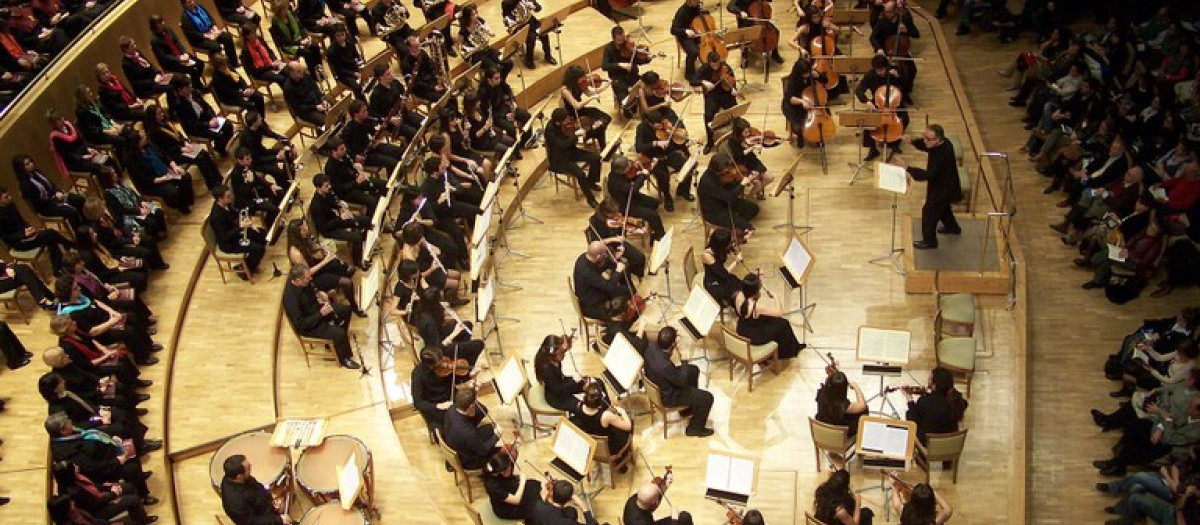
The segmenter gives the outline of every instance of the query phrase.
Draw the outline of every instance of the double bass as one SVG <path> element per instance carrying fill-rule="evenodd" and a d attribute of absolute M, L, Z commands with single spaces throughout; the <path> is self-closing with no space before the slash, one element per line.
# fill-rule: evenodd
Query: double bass
<path fill-rule="evenodd" d="M 728 54 L 728 50 L 723 40 L 717 33 L 717 25 L 711 13 L 707 10 L 702 10 L 700 14 L 693 18 L 689 28 L 696 34 L 699 39 L 698 46 L 699 50 L 698 55 L 702 61 L 706 60 L 711 52 L 715 52 L 722 61 L 726 61 Z"/>

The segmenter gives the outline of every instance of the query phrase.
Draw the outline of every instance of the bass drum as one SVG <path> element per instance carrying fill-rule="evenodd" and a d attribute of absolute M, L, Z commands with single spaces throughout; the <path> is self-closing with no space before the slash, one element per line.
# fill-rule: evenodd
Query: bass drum
<path fill-rule="evenodd" d="M 336 500 L 310 509 L 300 521 L 300 525 L 368 525 L 369 521 L 366 514 L 362 510 L 354 508 L 345 511 L 341 506 L 341 502 Z"/>

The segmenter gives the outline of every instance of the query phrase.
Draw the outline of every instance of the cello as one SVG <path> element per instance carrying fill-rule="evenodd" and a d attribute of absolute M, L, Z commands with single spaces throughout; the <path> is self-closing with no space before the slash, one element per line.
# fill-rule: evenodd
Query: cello
<path fill-rule="evenodd" d="M 723 40 L 717 33 L 717 25 L 711 13 L 707 10 L 702 10 L 700 14 L 694 17 L 690 25 L 690 29 L 696 34 L 699 40 L 698 45 L 699 50 L 698 55 L 701 60 L 706 60 L 711 52 L 715 52 L 722 61 L 726 61 L 728 54 L 728 50 Z"/>
<path fill-rule="evenodd" d="M 779 43 L 780 31 L 772 22 L 772 6 L 768 0 L 754 0 L 747 8 L 747 13 L 755 24 L 762 26 L 761 37 L 750 44 L 753 51 L 760 54 L 767 53 L 773 54 L 777 52 Z"/>
<path fill-rule="evenodd" d="M 828 109 L 828 91 L 814 76 L 812 84 L 804 89 L 800 95 L 801 99 L 807 103 L 808 109 L 801 134 L 804 140 L 810 143 L 820 144 L 833 137 L 836 133 L 836 123 Z"/>
<path fill-rule="evenodd" d="M 826 28 L 824 34 L 811 38 L 809 51 L 814 61 L 814 73 L 818 75 L 824 75 L 826 79 L 823 85 L 826 90 L 832 90 L 838 87 L 841 81 L 841 75 L 834 70 L 831 57 L 836 51 L 836 37 L 832 29 Z"/>
<path fill-rule="evenodd" d="M 873 103 L 881 114 L 881 122 L 878 127 L 870 131 L 872 137 L 875 141 L 884 143 L 893 142 L 900 139 L 905 131 L 905 126 L 897 111 L 903 100 L 903 93 L 899 87 L 889 83 L 877 88 L 874 94 Z"/>

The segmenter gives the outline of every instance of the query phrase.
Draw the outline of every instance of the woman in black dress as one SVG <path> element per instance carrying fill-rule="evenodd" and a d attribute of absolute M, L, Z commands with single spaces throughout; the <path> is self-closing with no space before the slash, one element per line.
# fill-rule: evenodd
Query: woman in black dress
<path fill-rule="evenodd" d="M 761 279 L 758 274 L 750 273 L 742 281 L 742 289 L 734 299 L 734 305 L 738 318 L 737 333 L 755 345 L 760 345 L 775 342 L 778 346 L 778 354 L 781 359 L 795 358 L 806 345 L 798 341 L 789 321 L 781 316 L 782 312 L 777 300 L 772 296 L 773 305 L 764 305 L 760 303 L 762 288 Z"/>
<path fill-rule="evenodd" d="M 612 120 L 610 115 L 596 107 L 587 105 L 591 100 L 599 100 L 600 94 L 608 85 L 608 80 L 602 80 L 599 85 L 592 85 L 589 81 L 586 73 L 583 68 L 577 65 L 572 65 L 566 70 L 560 89 L 560 96 L 562 107 L 566 109 L 569 116 L 584 119 L 590 119 L 592 125 L 585 129 L 585 139 L 590 140 L 595 139 L 602 150 L 606 145 L 606 135 L 607 129 Z M 580 126 L 583 129 L 582 122 Z"/>
<path fill-rule="evenodd" d="M 858 420 L 868 413 L 868 407 L 860 387 L 855 383 L 849 381 L 845 374 L 838 370 L 827 376 L 826 380 L 818 390 L 816 395 L 817 409 L 816 420 L 827 424 L 847 427 L 850 436 L 856 435 L 858 427 Z M 850 401 L 846 395 L 851 388 L 856 396 L 854 403 Z"/>
<path fill-rule="evenodd" d="M 221 105 L 238 107 L 248 111 L 256 111 L 261 114 L 265 114 L 265 97 L 250 86 L 248 82 L 230 66 L 228 58 L 222 53 L 216 53 L 211 56 L 213 75 L 210 85 L 214 96 Z"/>
<path fill-rule="evenodd" d="M 493 114 L 484 112 L 477 92 L 472 91 L 463 96 L 463 112 L 466 118 L 466 128 L 469 133 L 470 148 L 476 151 L 493 153 L 497 156 L 501 156 L 515 143 L 515 139 L 507 134 L 502 127 L 493 121 Z M 513 159 L 521 159 L 520 149 L 514 152 Z"/>
<path fill-rule="evenodd" d="M 891 504 L 899 517 L 900 525 L 943 525 L 953 516 L 953 509 L 948 502 L 933 490 L 931 486 L 925 483 L 921 483 L 912 487 L 911 494 L 906 502 L 899 490 L 892 491 Z"/>
<path fill-rule="evenodd" d="M 569 412 L 577 408 L 579 400 L 575 395 L 583 393 L 587 378 L 577 378 L 564 374 L 562 370 L 562 359 L 566 352 L 570 351 L 571 339 L 557 335 L 548 335 L 544 339 L 535 356 L 534 363 L 536 380 L 543 385 L 545 401 L 552 407 L 565 412 Z"/>
<path fill-rule="evenodd" d="M 542 489 L 540 481 L 527 479 L 523 472 L 515 473 L 513 461 L 507 454 L 495 454 L 484 467 L 483 482 L 495 515 L 500 518 L 508 520 L 519 520 L 531 518 L 534 506 L 540 497 Z"/>
<path fill-rule="evenodd" d="M 858 525 L 871 525 L 873 517 L 872 509 L 862 507 L 859 494 L 850 490 L 850 475 L 845 469 L 839 469 L 832 474 L 829 479 L 817 488 L 814 495 L 814 517 L 822 522 L 827 524 Z"/>
<path fill-rule="evenodd" d="M 589 435 L 607 437 L 609 455 L 616 454 L 626 446 L 632 434 L 633 428 L 633 420 L 625 409 L 611 405 L 603 388 L 600 384 L 592 382 L 584 390 L 583 399 L 571 413 L 569 420 Z M 624 467 L 619 472 L 624 474 Z"/>
<path fill-rule="evenodd" d="M 735 297 L 741 289 L 741 281 L 730 272 L 730 268 L 742 261 L 741 253 L 737 253 L 732 260 L 729 256 L 736 249 L 731 230 L 724 228 L 716 228 L 711 234 L 707 245 L 701 257 L 704 272 L 703 283 L 706 291 L 722 305 L 732 305 Z"/>
<path fill-rule="evenodd" d="M 473 365 L 484 349 L 484 341 L 472 339 L 473 325 L 468 321 L 460 321 L 453 316 L 451 311 L 446 309 L 441 303 L 442 289 L 433 285 L 420 292 L 419 300 L 412 320 L 425 344 L 442 348 L 445 356 L 464 359 Z"/>

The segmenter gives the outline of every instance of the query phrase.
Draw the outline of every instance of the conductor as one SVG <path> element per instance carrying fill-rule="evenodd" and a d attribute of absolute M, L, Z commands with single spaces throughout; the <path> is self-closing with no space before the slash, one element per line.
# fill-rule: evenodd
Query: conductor
<path fill-rule="evenodd" d="M 664 402 L 674 406 L 683 405 L 689 408 L 683 414 L 691 413 L 691 418 L 686 429 L 686 435 L 696 437 L 705 437 L 713 435 L 715 430 L 707 427 L 707 421 L 714 399 L 713 394 L 698 388 L 699 370 L 695 365 L 688 364 L 676 365 L 670 359 L 676 345 L 677 333 L 676 329 L 668 326 L 659 331 L 656 341 L 645 350 L 645 376 L 660 388 Z"/>
<path fill-rule="evenodd" d="M 902 136 L 902 141 L 929 155 L 926 169 L 909 166 L 903 158 L 895 156 L 891 162 L 905 169 L 915 180 L 929 182 L 926 197 L 922 210 L 921 225 L 922 239 L 913 243 L 914 249 L 935 249 L 939 246 L 936 234 L 958 235 L 962 231 L 953 214 L 952 205 L 962 198 L 962 193 L 953 147 L 945 137 L 944 127 L 932 123 L 924 132 L 921 141 L 915 143 L 908 135 Z"/>

